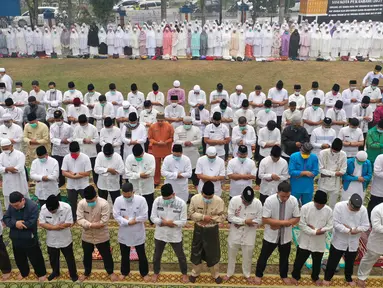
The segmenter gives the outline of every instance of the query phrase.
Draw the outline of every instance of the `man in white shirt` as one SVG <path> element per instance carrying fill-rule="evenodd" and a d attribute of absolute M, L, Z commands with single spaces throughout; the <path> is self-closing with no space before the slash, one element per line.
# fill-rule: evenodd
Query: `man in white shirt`
<path fill-rule="evenodd" d="M 92 171 L 93 181 L 97 186 L 98 174 L 94 170 L 95 162 L 97 155 L 97 150 L 96 146 L 99 142 L 99 135 L 96 127 L 88 123 L 87 116 L 83 114 L 79 116 L 78 121 L 80 125 L 75 127 L 73 135 L 73 141 L 80 143 L 81 151 L 89 157 L 92 165 Z"/>
<path fill-rule="evenodd" d="M 129 114 L 134 112 L 138 115 L 137 109 L 132 106 L 129 101 L 123 101 L 122 107 L 119 107 L 117 111 L 116 119 L 119 126 L 120 127 L 125 124 L 129 122 L 128 118 Z"/>
<path fill-rule="evenodd" d="M 344 109 L 346 113 L 346 118 L 351 118 L 352 116 L 352 108 L 362 101 L 362 95 L 359 89 L 356 89 L 357 81 L 355 80 L 350 80 L 349 83 L 349 88 L 343 91 L 342 94 L 342 100 L 344 104 Z"/>
<path fill-rule="evenodd" d="M 201 135 L 201 137 L 203 137 L 206 126 L 210 124 L 211 122 L 210 112 L 206 109 L 204 103 L 203 105 L 202 100 L 201 99 L 199 104 L 198 102 L 196 109 L 191 110 L 191 117 L 193 125 L 199 128 Z M 185 119 L 186 115 L 184 118 Z M 205 149 L 206 151 L 206 146 Z"/>
<path fill-rule="evenodd" d="M 6 69 L 4 68 L 0 68 L 0 82 L 4 82 L 5 83 L 7 87 L 7 91 L 12 92 L 12 88 L 13 82 L 12 78 L 6 73 Z"/>
<path fill-rule="evenodd" d="M 29 93 L 29 97 L 33 96 L 34 97 L 36 98 L 36 104 L 41 105 L 43 106 L 44 102 L 45 95 L 45 91 L 40 89 L 40 86 L 38 81 L 34 80 L 31 84 L 32 85 L 32 89 Z"/>
<path fill-rule="evenodd" d="M 87 117 L 89 117 L 89 111 L 86 105 L 81 104 L 81 99 L 79 98 L 75 98 L 70 102 L 74 105 L 67 105 L 67 109 L 68 113 L 67 112 L 68 120 L 74 128 L 78 126 L 79 118 L 80 115 L 84 115 Z"/>
<path fill-rule="evenodd" d="M 352 110 L 352 118 L 355 118 L 359 120 L 359 128 L 362 130 L 363 134 L 364 141 L 363 145 L 360 146 L 359 150 L 364 150 L 365 142 L 367 137 L 367 133 L 369 129 L 369 125 L 373 120 L 373 113 L 372 109 L 370 105 L 370 99 L 368 96 L 364 96 L 362 99 L 361 103 L 359 105 L 355 105 Z"/>
<path fill-rule="evenodd" d="M 200 86 L 199 85 L 195 85 L 193 88 L 193 90 L 189 91 L 188 96 L 188 103 L 190 108 L 190 112 L 197 107 L 198 104 L 201 104 L 206 106 L 207 102 L 206 95 L 205 91 L 201 90 Z"/>
<path fill-rule="evenodd" d="M 2 281 L 4 281 L 8 280 L 11 276 L 12 268 L 8 252 L 7 251 L 6 246 L 3 239 L 3 225 L 0 225 L 0 270 L 2 273 Z M 0 201 L 0 220 L 2 224 L 3 216 L 3 211 L 2 206 Z"/>
<path fill-rule="evenodd" d="M 80 147 L 78 142 L 70 142 L 69 148 L 70 154 L 68 154 L 64 157 L 62 165 L 62 172 L 63 176 L 67 178 L 67 185 L 66 185 L 68 197 L 68 201 L 72 208 L 72 212 L 73 220 L 76 221 L 77 217 L 76 213 L 77 209 L 77 200 L 79 194 L 83 199 L 84 195 L 84 190 L 89 184 L 89 177 L 92 170 L 91 162 L 89 158 L 86 154 L 80 152 Z"/>
<path fill-rule="evenodd" d="M 368 72 L 364 78 L 363 79 L 363 84 L 365 87 L 371 85 L 372 81 L 375 79 L 377 79 L 378 80 L 383 78 L 383 76 L 381 72 L 382 68 L 380 65 L 376 65 L 373 71 Z"/>
<path fill-rule="evenodd" d="M 12 97 L 12 93 L 6 90 L 6 84 L 0 82 L 0 105 L 4 105 L 5 100 Z"/>
<path fill-rule="evenodd" d="M 145 227 L 145 223 L 148 219 L 148 206 L 144 197 L 137 195 L 133 190 L 138 188 L 129 183 L 122 184 L 122 195 L 117 198 L 113 207 L 113 216 L 119 225 L 118 240 L 121 252 L 121 273 L 119 280 L 121 281 L 130 276 L 130 250 L 132 246 L 134 246 L 138 255 L 139 261 L 139 270 L 140 274 L 146 282 L 149 281 L 149 267 L 145 249 L 146 234 Z"/>
<path fill-rule="evenodd" d="M 315 82 L 312 82 L 312 89 L 307 92 L 305 97 L 306 99 L 306 106 L 309 107 L 312 105 L 312 102 L 314 98 L 319 98 L 320 100 L 320 105 L 323 105 L 324 103 L 324 97 L 325 95 L 323 91 L 319 89 L 319 84 L 317 81 L 313 81 Z"/>
<path fill-rule="evenodd" d="M 46 204 L 41 207 L 39 218 L 39 226 L 48 231 L 46 241 L 50 264 L 52 268 L 52 272 L 48 278 L 48 282 L 60 276 L 60 251 L 64 255 L 69 272 L 70 277 L 73 282 L 77 282 L 78 278 L 76 263 L 74 255 L 72 235 L 70 228 L 74 224 L 73 220 L 71 208 L 69 204 L 60 201 L 59 196 L 51 195 L 46 199 Z"/>
<path fill-rule="evenodd" d="M 334 129 L 331 128 L 332 121 L 331 118 L 325 117 L 323 121 L 321 126 L 313 130 L 310 138 L 310 142 L 313 146 L 314 148 L 312 152 L 318 156 L 319 152 L 324 149 L 330 148 L 331 144 L 336 137 L 336 133 Z"/>
<path fill-rule="evenodd" d="M 46 120 L 50 125 L 54 123 L 54 113 L 57 111 L 61 111 L 63 118 L 65 122 L 68 122 L 67 114 L 64 108 L 60 107 L 57 101 L 52 101 L 47 110 L 46 115 Z"/>
<path fill-rule="evenodd" d="M 327 194 L 319 189 L 315 194 L 313 201 L 302 206 L 301 211 L 301 215 L 299 224 L 300 232 L 296 256 L 292 273 L 292 284 L 297 285 L 301 277 L 301 270 L 307 259 L 311 254 L 312 260 L 312 269 L 311 278 L 317 287 L 321 285 L 319 277 L 322 262 L 322 258 L 326 248 L 326 233 L 333 229 L 332 209 L 326 205 L 327 201 Z"/>
<path fill-rule="evenodd" d="M 124 148 L 123 157 L 124 161 L 132 152 L 132 148 L 137 144 L 141 145 L 143 149 L 145 144 L 147 140 L 147 131 L 143 124 L 138 121 L 137 115 L 135 112 L 131 112 L 128 117 L 129 122 L 121 127 L 121 139 L 124 144 Z"/>
<path fill-rule="evenodd" d="M 359 120 L 355 118 L 351 118 L 350 120 L 349 118 L 349 126 L 343 127 L 340 131 L 337 137 L 343 141 L 343 149 L 346 153 L 347 154 L 347 158 L 355 157 L 358 151 L 360 146 L 363 146 L 364 140 L 363 133 L 361 129 L 359 127 Z"/>
<path fill-rule="evenodd" d="M 237 85 L 236 87 L 236 91 L 230 95 L 230 106 L 232 109 L 234 113 L 243 106 L 242 105 L 243 100 L 247 99 L 246 94 L 243 93 L 243 88 L 241 85 Z"/>
<path fill-rule="evenodd" d="M 122 93 L 119 91 L 117 91 L 115 83 L 111 83 L 110 85 L 109 83 L 109 91 L 106 93 L 105 94 L 107 102 L 112 104 L 114 109 L 114 115 L 118 114 L 117 113 L 117 109 L 121 106 L 122 106 L 122 103 L 124 100 Z M 114 118 L 113 116 L 112 118 Z"/>
<path fill-rule="evenodd" d="M 270 155 L 264 158 L 260 162 L 258 172 L 258 176 L 261 180 L 260 187 L 260 200 L 263 206 L 268 197 L 277 193 L 277 189 L 279 184 L 284 181 L 289 179 L 290 176 L 288 172 L 288 164 L 285 159 L 281 158 L 282 150 L 280 146 L 275 145 L 271 148 Z"/>
<path fill-rule="evenodd" d="M 16 106 L 23 110 L 24 110 L 24 108 L 28 103 L 28 97 L 29 97 L 28 93 L 24 90 L 23 91 L 23 86 L 22 82 L 16 82 L 16 91 L 12 94 L 12 98 Z"/>
<path fill-rule="evenodd" d="M 192 175 L 192 168 L 190 159 L 181 152 L 183 152 L 181 144 L 174 144 L 172 148 L 172 154 L 165 157 L 161 169 L 161 174 L 165 179 L 164 183 L 170 183 L 176 192 L 177 197 L 181 199 L 186 202 L 188 202 L 189 198 L 188 180 Z"/>
<path fill-rule="evenodd" d="M 217 154 L 220 158 L 225 159 L 228 151 L 225 151 L 225 144 L 230 143 L 229 129 L 221 123 L 222 117 L 221 112 L 214 112 L 212 119 L 212 123 L 206 126 L 204 133 L 204 141 L 207 145 L 207 149 L 212 146 L 214 146 L 216 150 Z"/>
<path fill-rule="evenodd" d="M 251 107 L 253 111 L 255 118 L 257 118 L 258 112 L 263 109 L 264 105 L 264 103 L 266 100 L 266 95 L 262 92 L 262 88 L 260 85 L 256 85 L 255 87 L 255 91 L 251 92 L 248 99 Z"/>
<path fill-rule="evenodd" d="M 283 112 L 282 117 L 282 130 L 288 126 L 292 125 L 291 124 L 292 118 L 295 116 L 301 118 L 303 113 L 302 111 L 297 110 L 297 104 L 295 101 L 291 101 L 288 105 L 289 109 L 287 109 Z"/>
<path fill-rule="evenodd" d="M 277 122 L 276 120 L 279 130 L 281 127 L 282 116 L 284 109 L 285 111 L 284 107 L 288 102 L 288 94 L 287 90 L 283 88 L 283 82 L 284 81 L 280 80 L 276 83 L 276 86 L 269 89 L 268 96 L 267 98 L 271 100 L 272 102 L 273 111 L 276 113 L 277 117 Z"/>
<path fill-rule="evenodd" d="M 279 146 L 281 145 L 281 133 L 279 129 L 275 129 L 277 128 L 277 124 L 275 121 L 271 120 L 267 122 L 267 126 L 260 129 L 258 135 L 258 139 L 259 155 L 256 159 L 260 161 L 264 158 L 268 156 L 269 156 L 272 147 L 276 145 Z"/>
<path fill-rule="evenodd" d="M 62 187 L 65 183 L 65 178 L 62 174 L 62 170 L 61 170 L 64 157 L 69 153 L 69 143 L 71 143 L 73 135 L 73 128 L 68 124 L 64 122 L 62 111 L 55 111 L 54 115 L 54 123 L 50 127 L 50 140 L 52 144 L 52 157 L 58 161 L 59 167 L 59 177 L 58 181 L 59 183 L 59 187 Z"/>
<path fill-rule="evenodd" d="M 206 151 L 206 155 L 200 157 L 197 161 L 195 173 L 200 180 L 198 187 L 198 192 L 200 193 L 205 182 L 210 181 L 214 184 L 214 193 L 220 197 L 222 193 L 222 185 L 221 181 L 225 180 L 225 163 L 223 159 L 217 156 L 217 152 L 215 147 L 209 147 Z"/>
<path fill-rule="evenodd" d="M 230 101 L 230 99 L 227 91 L 223 89 L 223 85 L 222 83 L 218 83 L 217 85 L 217 89 L 211 92 L 209 98 L 210 106 L 210 110 L 212 113 L 214 109 L 219 106 L 219 102 L 220 104 L 223 99 L 227 102 L 226 103 Z"/>
<path fill-rule="evenodd" d="M 147 203 L 148 207 L 148 218 L 150 218 L 152 207 L 154 200 L 154 184 L 155 164 L 155 160 L 154 156 L 148 153 L 144 153 L 143 147 L 139 144 L 135 144 L 132 150 L 132 154 L 128 155 L 125 162 L 125 170 L 126 176 L 129 181 L 133 185 L 135 193 L 144 197 Z"/>
<path fill-rule="evenodd" d="M 370 224 L 368 219 L 367 210 L 363 205 L 363 199 L 357 194 L 353 194 L 349 200 L 347 201 L 338 202 L 335 206 L 333 214 L 333 232 L 330 250 L 326 268 L 324 280 L 322 283 L 323 286 L 330 286 L 330 282 L 338 266 L 340 260 L 344 255 L 345 265 L 344 273 L 347 284 L 351 286 L 356 286 L 352 278 L 355 258 L 356 258 L 359 245 L 360 234 L 370 229 Z"/>
<path fill-rule="evenodd" d="M 252 285 L 251 271 L 252 257 L 256 241 L 256 236 L 257 228 L 262 224 L 262 204 L 258 199 L 254 197 L 254 190 L 249 186 L 244 188 L 240 195 L 234 196 L 230 201 L 228 211 L 228 220 L 230 223 L 230 228 L 228 238 L 228 264 L 227 273 L 223 281 L 227 281 L 233 276 L 235 269 L 235 265 L 238 251 L 241 247 L 243 257 L 242 262 L 242 272 L 247 281 Z"/>
<path fill-rule="evenodd" d="M 173 94 L 170 98 L 171 104 L 165 107 L 165 120 L 172 124 L 174 128 L 174 129 L 182 125 L 182 120 L 185 115 L 185 111 L 184 107 L 179 104 L 178 103 L 178 96 Z"/>
<path fill-rule="evenodd" d="M 144 108 L 141 112 L 139 116 L 140 120 L 140 123 L 145 126 L 147 133 L 149 129 L 149 128 L 152 124 L 157 122 L 157 115 L 158 111 L 155 109 L 154 109 L 152 104 L 150 100 L 145 100 L 144 103 Z M 148 149 L 147 149 L 149 144 L 148 140 L 145 144 L 145 150 L 147 153 Z"/>
<path fill-rule="evenodd" d="M 277 116 L 275 112 L 271 110 L 272 103 L 270 99 L 267 99 L 264 104 L 264 107 L 265 109 L 258 112 L 258 115 L 256 121 L 256 130 L 258 134 L 260 130 L 260 129 L 264 127 L 266 127 L 267 123 L 271 120 L 277 122 Z"/>
<path fill-rule="evenodd" d="M 154 237 L 155 243 L 155 247 L 153 259 L 153 267 L 154 273 L 152 277 L 152 282 L 157 282 L 160 272 L 162 255 L 166 245 L 168 243 L 172 246 L 173 250 L 177 257 L 182 275 L 182 282 L 185 283 L 189 282 L 187 271 L 187 263 L 185 254 L 183 249 L 182 232 L 182 228 L 187 222 L 187 205 L 183 200 L 175 195 L 172 185 L 169 182 L 161 187 L 161 196 L 156 198 L 153 204 L 153 208 L 150 219 L 156 225 Z"/>
<path fill-rule="evenodd" d="M 373 210 L 375 206 L 380 205 L 378 204 L 383 203 L 383 154 L 379 154 L 381 155 L 378 155 L 374 162 L 373 173 L 373 177 L 372 179 L 370 200 L 367 207 L 368 214 L 370 220 L 372 210 Z"/>
<path fill-rule="evenodd" d="M 379 87 L 378 88 L 379 83 L 379 79 L 374 78 L 372 81 L 371 85 L 365 88 L 364 89 L 362 93 L 362 97 L 364 96 L 368 96 L 370 99 L 370 105 L 372 109 L 373 112 L 375 112 L 376 107 L 381 105 L 382 97 L 381 91 Z"/>
<path fill-rule="evenodd" d="M 127 99 L 134 108 L 136 108 L 138 116 L 139 115 L 142 110 L 144 101 L 145 101 L 145 98 L 143 93 L 139 91 L 137 86 L 134 82 L 132 85 L 131 83 L 131 92 L 128 93 Z"/>
<path fill-rule="evenodd" d="M 96 91 L 95 92 L 95 88 L 93 84 L 88 84 L 87 88 L 88 92 L 84 95 L 84 105 L 86 105 L 88 107 L 89 111 L 89 123 L 93 125 L 94 125 L 93 111 L 94 111 L 95 104 L 98 102 L 99 97 L 102 94 Z"/>
<path fill-rule="evenodd" d="M 201 144 L 202 137 L 199 128 L 193 125 L 192 124 L 192 120 L 190 116 L 186 116 L 183 120 L 184 125 L 177 128 L 174 132 L 174 144 L 178 144 L 182 145 L 183 153 L 185 155 L 190 159 L 191 163 L 192 170 L 192 174 L 191 179 L 196 190 L 199 183 L 199 180 L 195 174 L 196 165 L 197 161 L 200 156 L 199 152 L 199 148 Z"/>
<path fill-rule="evenodd" d="M 233 111 L 228 105 L 227 101 L 225 99 L 221 99 L 223 100 L 213 109 L 211 109 L 210 117 L 212 118 L 215 112 L 217 112 L 221 113 L 221 123 L 229 129 L 230 132 L 231 126 L 232 128 L 234 124 L 233 121 L 234 115 Z"/>
<path fill-rule="evenodd" d="M 237 110 L 234 114 L 234 125 L 238 125 L 238 119 L 243 116 L 244 117 L 247 119 L 247 123 L 251 126 L 254 126 L 255 124 L 255 116 L 253 112 L 249 107 L 249 101 L 246 99 L 245 98 L 242 102 L 242 104 L 241 108 Z"/>
<path fill-rule="evenodd" d="M 366 287 L 366 281 L 372 269 L 376 262 L 381 256 L 383 253 L 382 245 L 383 239 L 383 229 L 382 225 L 383 213 L 383 204 L 379 204 L 372 210 L 371 217 L 371 222 L 372 230 L 368 238 L 367 249 L 362 259 L 359 264 L 358 273 L 358 278 L 357 285 L 360 287 Z"/>
<path fill-rule="evenodd" d="M 63 102 L 62 103 L 66 105 L 73 104 L 73 100 L 76 98 L 79 98 L 83 103 L 83 96 L 82 92 L 76 89 L 74 82 L 70 81 L 72 82 L 68 82 L 68 89 L 65 93 L 64 91 L 63 100 Z"/>
<path fill-rule="evenodd" d="M 103 151 L 98 154 L 95 163 L 94 171 L 99 175 L 97 183 L 98 193 L 101 198 L 108 199 L 108 195 L 109 193 L 113 204 L 118 196 L 120 196 L 120 176 L 124 174 L 125 170 L 124 163 L 120 155 L 120 154 L 114 152 L 112 144 L 108 143 L 103 146 Z"/>
<path fill-rule="evenodd" d="M 113 121 L 110 117 L 106 117 L 104 120 L 104 128 L 101 129 L 100 134 L 100 146 L 103 147 L 108 143 L 112 144 L 112 145 L 118 155 L 120 153 L 122 143 L 121 136 L 121 129 L 118 128 L 113 125 Z"/>
<path fill-rule="evenodd" d="M 227 171 L 227 175 L 230 180 L 230 199 L 240 194 L 243 189 L 248 186 L 252 186 L 253 182 L 256 178 L 257 173 L 257 169 L 254 161 L 248 158 L 248 148 L 244 145 L 240 145 L 236 153 L 235 157 L 228 162 Z"/>
<path fill-rule="evenodd" d="M 303 113 L 302 119 L 304 124 L 304 128 L 306 129 L 308 134 L 311 135 L 313 130 L 321 125 L 323 120 L 325 117 L 324 111 L 319 107 L 320 105 L 320 99 L 318 98 L 314 98 L 311 106 L 306 108 Z"/>
<path fill-rule="evenodd" d="M 93 113 L 93 117 L 96 121 L 95 125 L 99 133 L 104 126 L 104 120 L 108 117 L 110 117 L 114 122 L 115 116 L 115 108 L 114 108 L 112 103 L 108 102 L 105 95 L 101 95 L 99 96 L 99 100 L 94 106 Z M 81 105 L 84 106 L 86 105 Z"/>
<path fill-rule="evenodd" d="M 7 113 L 3 115 L 2 120 L 4 121 L 2 125 L 0 127 L 0 141 L 3 139 L 9 139 L 12 143 L 14 145 L 15 149 L 20 151 L 21 149 L 21 143 L 23 139 L 23 133 L 22 128 L 18 125 L 14 124 L 12 120 L 11 115 Z"/>
<path fill-rule="evenodd" d="M 31 179 L 36 182 L 35 194 L 37 197 L 41 208 L 46 203 L 46 199 L 51 195 L 58 196 L 59 201 L 61 199 L 60 195 L 60 191 L 58 185 L 59 170 L 59 166 L 57 160 L 49 156 L 45 146 L 39 146 L 36 150 L 37 159 L 33 160 L 31 165 L 30 174 Z"/>
<path fill-rule="evenodd" d="M 296 104 L 296 109 L 302 114 L 306 106 L 306 102 L 305 98 L 301 93 L 301 85 L 299 84 L 295 84 L 294 87 L 294 94 L 292 94 L 290 95 L 288 101 L 290 105 L 291 102 L 295 102 Z"/>
<path fill-rule="evenodd" d="M 338 135 L 341 128 L 348 123 L 347 120 L 346 113 L 343 108 L 343 103 L 341 100 L 337 100 L 333 108 L 331 108 L 327 111 L 326 116 L 332 120 L 331 127 L 331 128 L 335 130 L 336 134 L 337 135 Z"/>
<path fill-rule="evenodd" d="M 256 267 L 255 278 L 254 285 L 261 286 L 263 274 L 267 264 L 267 261 L 275 249 L 278 247 L 279 257 L 280 276 L 286 285 L 290 285 L 290 280 L 288 277 L 289 254 L 290 255 L 292 236 L 292 226 L 298 224 L 300 217 L 300 213 L 297 199 L 291 195 L 291 187 L 289 183 L 283 180 L 278 186 L 277 193 L 268 197 L 264 203 L 262 215 L 262 222 L 265 226 L 264 237 L 261 252 Z"/>
<path fill-rule="evenodd" d="M 247 157 L 250 158 L 252 157 L 252 147 L 255 146 L 256 142 L 256 136 L 255 131 L 253 127 L 247 124 L 247 118 L 243 116 L 240 116 L 238 122 L 238 126 L 235 126 L 232 131 L 233 154 L 234 155 L 237 153 L 239 145 L 244 145 L 247 147 L 247 151 L 249 151 Z"/>
<path fill-rule="evenodd" d="M 334 106 L 337 100 L 342 100 L 342 95 L 339 93 L 340 87 L 338 84 L 334 84 L 331 91 L 330 91 L 325 94 L 325 101 L 324 106 L 325 104 L 325 113 Z"/>
<path fill-rule="evenodd" d="M 151 101 L 151 102 L 155 109 L 156 110 L 159 112 L 164 113 L 164 109 L 165 97 L 163 93 L 159 91 L 159 87 L 157 83 L 153 83 L 152 86 L 153 91 L 149 92 L 147 96 L 147 100 Z"/>
<path fill-rule="evenodd" d="M 56 85 L 55 82 L 49 82 L 48 87 L 49 88 L 45 93 L 44 100 L 44 104 L 49 105 L 47 106 L 51 105 L 52 102 L 55 101 L 57 102 L 59 106 L 61 106 L 63 99 L 62 93 L 61 91 L 56 89 Z"/>
<path fill-rule="evenodd" d="M 9 98 L 5 100 L 5 110 L 4 112 L 10 115 L 11 115 L 12 122 L 22 127 L 23 121 L 23 111 L 19 108 L 14 105 L 14 100 L 13 102 L 12 98 Z"/>

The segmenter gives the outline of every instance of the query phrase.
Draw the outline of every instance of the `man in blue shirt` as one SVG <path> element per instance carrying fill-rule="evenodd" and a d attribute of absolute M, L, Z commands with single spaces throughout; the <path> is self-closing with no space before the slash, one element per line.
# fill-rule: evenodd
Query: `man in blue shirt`
<path fill-rule="evenodd" d="M 318 175 L 319 171 L 318 164 L 318 159 L 316 155 L 312 153 L 313 147 L 311 143 L 305 142 L 301 147 L 300 151 L 293 153 L 290 157 L 289 168 L 290 180 L 292 191 L 292 195 L 298 199 L 301 203 L 303 205 L 311 201 L 314 190 L 314 178 Z"/>

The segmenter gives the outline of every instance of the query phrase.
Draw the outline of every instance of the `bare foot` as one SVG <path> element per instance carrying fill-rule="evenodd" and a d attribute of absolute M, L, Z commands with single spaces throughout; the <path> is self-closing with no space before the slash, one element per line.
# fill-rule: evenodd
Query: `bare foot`
<path fill-rule="evenodd" d="M 348 285 L 353 287 L 356 286 L 356 283 L 353 281 L 349 282 L 348 281 Z"/>
<path fill-rule="evenodd" d="M 18 274 L 16 278 L 16 280 L 20 280 L 19 281 L 24 279 L 24 277 L 20 274 Z"/>
<path fill-rule="evenodd" d="M 366 286 L 366 282 L 364 280 L 358 279 L 357 281 L 357 285 L 360 287 L 365 288 Z"/>
<path fill-rule="evenodd" d="M 330 281 L 323 280 L 322 282 L 322 286 L 330 286 L 331 282 L 330 284 Z"/>
<path fill-rule="evenodd" d="M 79 278 L 79 282 L 83 282 L 88 279 L 89 276 L 83 275 L 82 274 Z"/>
<path fill-rule="evenodd" d="M 181 282 L 184 283 L 189 283 L 189 278 L 187 274 L 183 275 L 182 276 Z"/>
<path fill-rule="evenodd" d="M 223 277 L 223 281 L 225 281 L 225 282 L 229 280 L 231 277 L 226 275 Z"/>
<path fill-rule="evenodd" d="M 118 276 L 119 280 L 119 281 L 123 281 L 126 277 L 130 277 L 130 273 L 127 275 L 122 275 L 122 274 Z"/>
<path fill-rule="evenodd" d="M 318 280 L 314 282 L 316 286 L 321 286 L 322 284 L 322 280 L 319 280 L 318 278 Z"/>
<path fill-rule="evenodd" d="M 259 277 L 255 277 L 254 280 L 254 285 L 261 285 L 262 281 L 263 280 Z"/>
<path fill-rule="evenodd" d="M 11 276 L 11 273 L 6 273 L 8 274 L 3 274 L 2 277 L 3 282 L 4 281 L 8 280 Z"/>
<path fill-rule="evenodd" d="M 285 285 L 290 285 L 291 283 L 291 282 L 290 278 L 282 278 L 282 282 L 283 281 Z"/>
<path fill-rule="evenodd" d="M 119 280 L 119 277 L 114 273 L 113 272 L 110 276 L 111 281 L 114 282 Z"/>
<path fill-rule="evenodd" d="M 291 278 L 291 280 L 290 280 L 292 285 L 298 286 L 298 280 L 294 279 L 296 278 Z"/>
<path fill-rule="evenodd" d="M 39 282 L 45 282 L 46 280 L 46 276 L 45 275 L 43 276 L 38 278 Z"/>
<path fill-rule="evenodd" d="M 245 276 L 246 281 L 250 284 L 254 284 L 254 278 L 252 277 L 248 277 L 246 278 Z"/>
<path fill-rule="evenodd" d="M 145 282 L 149 282 L 150 280 L 150 279 L 149 275 L 147 275 L 143 277 L 143 279 Z"/>
<path fill-rule="evenodd" d="M 152 282 L 157 282 L 158 280 L 159 274 L 153 274 L 152 278 L 151 279 Z"/>

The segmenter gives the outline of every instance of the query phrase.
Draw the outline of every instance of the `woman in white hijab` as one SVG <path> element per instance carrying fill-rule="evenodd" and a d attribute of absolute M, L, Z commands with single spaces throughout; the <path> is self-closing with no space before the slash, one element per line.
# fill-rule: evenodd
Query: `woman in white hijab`
<path fill-rule="evenodd" d="M 89 54 L 88 39 L 88 32 L 86 31 L 86 27 L 82 26 L 79 35 L 79 43 L 80 55 L 85 55 Z"/>
<path fill-rule="evenodd" d="M 122 56 L 124 55 L 123 48 L 124 50 L 124 32 L 121 27 L 122 26 L 118 26 L 116 33 L 115 31 L 114 46 L 114 54 Z"/>
<path fill-rule="evenodd" d="M 80 51 L 79 48 L 80 48 L 79 37 L 77 32 L 73 27 L 70 34 L 70 48 L 72 52 L 72 56 L 79 56 Z"/>
<path fill-rule="evenodd" d="M 115 51 L 114 45 L 115 33 L 112 28 L 113 27 L 109 27 L 108 30 L 106 40 L 107 41 L 106 43 L 108 47 L 108 55 L 112 57 Z"/>
<path fill-rule="evenodd" d="M 63 55 L 62 54 L 62 51 L 60 38 L 61 34 L 59 30 L 58 30 L 56 26 L 51 27 L 53 28 L 52 36 L 53 48 L 54 53 L 55 53 L 59 56 Z"/>
<path fill-rule="evenodd" d="M 101 27 L 98 32 L 99 44 L 99 54 L 102 55 L 107 55 L 107 43 L 106 45 L 107 40 L 107 36 L 105 31 L 103 27 Z"/>
<path fill-rule="evenodd" d="M 26 42 L 25 41 L 24 30 L 20 28 L 22 27 L 17 27 L 16 32 L 16 49 L 18 53 L 23 55 L 27 54 Z"/>
<path fill-rule="evenodd" d="M 53 53 L 52 37 L 48 27 L 45 27 L 44 29 L 43 40 L 44 50 L 47 56 L 51 56 L 52 51 Z"/>
<path fill-rule="evenodd" d="M 34 33 L 31 28 L 32 27 L 27 27 L 27 29 L 25 33 L 25 39 L 27 51 L 28 56 L 31 56 L 35 54 L 35 47 L 33 43 Z"/>
<path fill-rule="evenodd" d="M 9 55 L 13 54 L 11 53 L 16 53 L 16 36 L 11 26 L 9 26 L 7 30 L 6 35 L 7 47 Z"/>
<path fill-rule="evenodd" d="M 44 50 L 44 46 L 43 35 L 39 28 L 36 26 L 35 25 L 35 30 L 34 34 L 33 41 L 35 48 L 36 53 L 42 53 Z"/>
<path fill-rule="evenodd" d="M 146 32 L 146 44 L 147 52 L 149 57 L 153 57 L 155 54 L 156 42 L 154 29 L 152 26 L 148 26 L 148 30 Z"/>

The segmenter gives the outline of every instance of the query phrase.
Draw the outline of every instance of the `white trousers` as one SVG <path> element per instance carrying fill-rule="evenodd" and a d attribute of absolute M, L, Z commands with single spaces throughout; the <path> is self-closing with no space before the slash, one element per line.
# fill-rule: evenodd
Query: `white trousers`
<path fill-rule="evenodd" d="M 358 272 L 358 279 L 365 281 L 368 277 L 374 265 L 381 255 L 370 250 L 367 250 L 365 255 L 363 257 L 359 265 Z"/>
<path fill-rule="evenodd" d="M 335 189 L 335 190 L 330 191 L 322 190 L 327 194 L 328 198 L 328 204 L 331 209 L 334 209 L 335 204 L 338 202 L 339 194 L 340 194 L 339 189 Z M 319 186 L 318 189 L 320 189 Z"/>
<path fill-rule="evenodd" d="M 231 277 L 232 276 L 234 275 L 235 269 L 236 259 L 238 251 L 241 247 L 242 253 L 242 271 L 245 278 L 249 278 L 251 274 L 252 254 L 253 256 L 254 245 L 250 245 L 230 244 L 229 242 L 228 247 L 228 261 L 227 276 Z"/>

